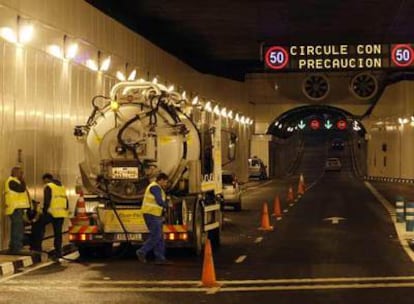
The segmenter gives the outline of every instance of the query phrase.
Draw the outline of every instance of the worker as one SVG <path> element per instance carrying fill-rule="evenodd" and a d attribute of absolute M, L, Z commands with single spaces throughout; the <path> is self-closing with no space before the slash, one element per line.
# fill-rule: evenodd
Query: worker
<path fill-rule="evenodd" d="M 41 252 L 42 250 L 42 241 L 44 236 L 46 224 L 47 225 L 52 222 L 54 235 L 54 248 L 55 250 L 53 258 L 55 260 L 59 260 L 62 256 L 62 232 L 64 220 L 69 216 L 69 204 L 65 188 L 59 180 L 54 178 L 52 174 L 46 172 L 42 177 L 43 182 L 45 183 L 44 190 L 44 203 L 41 218 L 33 226 L 33 242 L 32 247 L 34 251 Z"/>
<path fill-rule="evenodd" d="M 13 167 L 11 171 L 11 176 L 5 181 L 5 213 L 9 216 L 11 223 L 11 229 L 9 247 L 10 254 L 19 254 L 23 248 L 24 228 L 24 221 L 23 219 L 25 210 L 30 209 L 30 200 L 24 179 L 23 170 L 19 167 Z"/>
<path fill-rule="evenodd" d="M 166 199 L 165 189 L 167 188 L 168 182 L 168 176 L 164 173 L 160 173 L 156 178 L 156 180 L 148 185 L 145 191 L 142 205 L 142 209 L 144 220 L 149 231 L 149 236 L 141 248 L 135 251 L 139 261 L 143 263 L 147 263 L 146 256 L 148 252 L 153 251 L 155 258 L 155 264 L 162 265 L 171 264 L 165 257 L 165 246 L 163 234 L 163 215 L 168 206 Z"/>

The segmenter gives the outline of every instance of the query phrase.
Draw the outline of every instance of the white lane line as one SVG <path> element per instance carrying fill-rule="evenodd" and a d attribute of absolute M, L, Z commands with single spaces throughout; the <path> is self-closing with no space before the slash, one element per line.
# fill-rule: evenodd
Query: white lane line
<path fill-rule="evenodd" d="M 241 255 L 243 256 L 239 256 L 235 261 L 235 263 L 241 263 L 248 257 L 245 255 Z"/>
<path fill-rule="evenodd" d="M 288 209 L 284 209 L 283 211 L 284 213 L 288 213 Z"/>
<path fill-rule="evenodd" d="M 258 243 L 262 242 L 263 238 L 264 237 L 257 237 L 254 242 L 254 243 Z"/>

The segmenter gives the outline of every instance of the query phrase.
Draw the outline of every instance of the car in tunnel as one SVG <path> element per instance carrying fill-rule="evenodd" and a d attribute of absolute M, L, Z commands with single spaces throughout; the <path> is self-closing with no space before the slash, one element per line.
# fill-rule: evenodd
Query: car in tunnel
<path fill-rule="evenodd" d="M 249 178 L 257 178 L 261 180 L 267 179 L 267 176 L 266 167 L 261 159 L 255 156 L 249 159 L 248 160 L 248 170 Z"/>
<path fill-rule="evenodd" d="M 242 195 L 241 186 L 236 176 L 233 172 L 224 170 L 222 173 L 222 190 L 224 207 L 227 206 L 232 206 L 235 211 L 242 211 Z"/>
<path fill-rule="evenodd" d="M 344 150 L 345 145 L 345 141 L 341 138 L 336 138 L 331 141 L 331 149 L 334 150 Z"/>
<path fill-rule="evenodd" d="M 328 158 L 325 163 L 325 171 L 339 171 L 342 169 L 342 165 L 340 159 L 338 158 Z"/>

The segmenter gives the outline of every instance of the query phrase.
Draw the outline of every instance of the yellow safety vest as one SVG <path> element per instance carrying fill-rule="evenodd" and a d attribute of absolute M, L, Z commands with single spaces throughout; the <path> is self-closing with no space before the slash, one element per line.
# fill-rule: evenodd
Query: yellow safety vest
<path fill-rule="evenodd" d="M 27 192 L 17 192 L 10 189 L 10 185 L 9 185 L 11 181 L 15 181 L 16 183 L 21 184 L 21 182 L 16 178 L 11 176 L 6 180 L 5 187 L 5 207 L 6 205 L 5 211 L 6 215 L 10 215 L 13 214 L 14 210 L 17 209 L 23 209 L 30 208 L 29 196 L 28 196 Z"/>
<path fill-rule="evenodd" d="M 155 197 L 151 192 L 150 189 L 153 187 L 158 187 L 160 188 L 163 201 L 167 200 L 166 199 L 166 195 L 163 189 L 159 185 L 158 183 L 154 182 L 152 182 L 146 189 L 143 200 L 142 209 L 141 207 L 142 212 L 147 214 L 151 214 L 155 216 L 161 216 L 163 211 L 163 207 L 157 204 Z"/>
<path fill-rule="evenodd" d="M 60 186 L 53 183 L 49 183 L 45 185 L 48 186 L 51 190 L 51 200 L 50 205 L 48 209 L 48 213 L 49 213 L 55 218 L 64 218 L 69 216 L 69 213 L 67 207 L 67 200 L 66 191 L 64 186 Z"/>

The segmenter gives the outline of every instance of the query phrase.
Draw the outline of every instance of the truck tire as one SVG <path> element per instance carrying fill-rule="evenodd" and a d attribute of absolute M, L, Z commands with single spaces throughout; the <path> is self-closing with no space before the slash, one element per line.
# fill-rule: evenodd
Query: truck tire
<path fill-rule="evenodd" d="M 81 258 L 89 258 L 93 257 L 104 258 L 110 257 L 112 254 L 112 243 L 103 243 L 103 244 L 91 246 L 85 245 L 87 244 L 82 244 L 78 245 L 78 251 Z"/>
<path fill-rule="evenodd" d="M 195 204 L 195 208 L 193 222 L 193 245 L 192 250 L 194 254 L 198 256 L 202 254 L 205 242 L 205 238 L 206 236 L 204 231 L 203 214 L 202 207 L 200 203 L 199 202 Z"/>
<path fill-rule="evenodd" d="M 91 257 L 91 252 L 92 254 L 91 248 L 89 246 L 81 245 L 76 246 L 78 247 L 78 251 L 81 258 L 87 258 Z"/>

